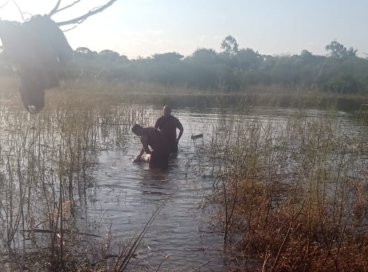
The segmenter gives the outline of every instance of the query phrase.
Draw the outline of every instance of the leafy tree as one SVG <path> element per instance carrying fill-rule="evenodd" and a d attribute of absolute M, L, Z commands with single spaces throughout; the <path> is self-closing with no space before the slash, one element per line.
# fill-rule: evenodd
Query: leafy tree
<path fill-rule="evenodd" d="M 171 52 L 167 53 L 159 54 L 155 54 L 154 53 L 153 58 L 155 61 L 166 62 L 179 62 L 184 56 L 176 52 Z"/>
<path fill-rule="evenodd" d="M 128 57 L 124 55 L 120 55 L 119 60 L 120 63 L 128 63 L 129 61 Z"/>
<path fill-rule="evenodd" d="M 248 48 L 246 49 L 240 49 L 237 53 L 236 58 L 238 62 L 238 64 L 241 68 L 250 69 L 256 69 L 260 64 L 263 60 L 262 56 L 257 52 L 256 52 L 252 49 Z"/>
<path fill-rule="evenodd" d="M 336 41 L 332 41 L 330 44 L 325 47 L 326 51 L 330 51 L 331 57 L 336 59 L 340 59 L 348 57 L 356 57 L 357 52 L 358 50 L 351 47 L 348 50 L 345 46 L 341 44 Z"/>
<path fill-rule="evenodd" d="M 264 55 L 250 48 L 240 48 L 233 36 L 227 36 L 221 44 L 222 52 L 206 48 L 197 49 L 192 55 L 186 57 L 176 52 L 169 52 L 130 60 L 125 56 L 108 49 L 97 53 L 86 47 L 80 47 L 75 50 L 75 57 L 73 62 L 68 63 L 68 66 L 58 74 L 64 78 L 79 79 L 92 79 L 96 78 L 113 82 L 123 81 L 129 83 L 144 82 L 171 85 L 185 85 L 192 88 L 207 89 L 217 89 L 223 91 L 240 91 L 252 86 L 262 86 L 275 85 L 285 88 L 295 89 L 298 87 L 336 93 L 368 93 L 368 59 L 360 58 L 357 54 L 357 50 L 353 48 L 348 49 L 343 45 L 335 41 L 326 46 L 328 56 L 316 55 L 306 50 L 296 55 Z M 12 67 L 0 51 L 0 75 L 9 75 Z"/>
<path fill-rule="evenodd" d="M 85 47 L 79 47 L 74 51 L 77 53 L 83 54 L 84 55 L 88 55 L 92 53 L 92 52 L 89 48 Z"/>
<path fill-rule="evenodd" d="M 208 49 L 202 48 L 203 49 L 198 49 L 189 57 L 186 59 L 189 61 L 200 63 L 208 63 L 206 64 L 212 63 L 212 64 L 217 62 L 219 61 L 219 57 L 216 51 L 212 49 Z"/>
<path fill-rule="evenodd" d="M 113 61 L 117 61 L 119 59 L 120 55 L 120 54 L 114 51 L 106 49 L 106 50 L 101 51 L 99 54 L 99 56 L 103 59 Z"/>
<path fill-rule="evenodd" d="M 75 55 L 77 58 L 92 59 L 98 58 L 97 57 L 97 52 L 93 51 L 86 47 L 78 47 L 75 51 Z"/>
<path fill-rule="evenodd" d="M 225 54 L 229 56 L 233 56 L 237 54 L 239 49 L 238 43 L 237 42 L 235 38 L 230 35 L 223 40 L 221 44 L 221 48 L 224 52 Z"/>

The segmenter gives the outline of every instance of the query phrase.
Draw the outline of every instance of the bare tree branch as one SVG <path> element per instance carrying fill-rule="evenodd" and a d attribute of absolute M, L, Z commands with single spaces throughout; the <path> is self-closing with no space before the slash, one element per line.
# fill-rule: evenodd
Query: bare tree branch
<path fill-rule="evenodd" d="M 0 5 L 0 9 L 1 9 L 7 5 L 9 1 L 10 0 L 7 0 L 1 7 Z"/>
<path fill-rule="evenodd" d="M 78 24 L 76 25 L 75 25 L 72 27 L 68 29 L 64 30 L 62 30 L 64 33 L 72 30 L 76 28 L 77 26 L 78 28 Z"/>
<path fill-rule="evenodd" d="M 81 2 L 81 0 L 77 0 L 75 1 L 71 4 L 59 9 L 58 9 L 54 12 L 51 14 L 50 12 L 49 17 L 50 17 L 56 14 L 57 13 L 72 7 L 80 2 Z"/>
<path fill-rule="evenodd" d="M 79 24 L 86 20 L 88 18 L 98 13 L 103 11 L 107 8 L 111 6 L 113 3 L 117 1 L 118 0 L 110 0 L 109 2 L 102 6 L 98 8 L 92 9 L 87 13 L 86 14 L 74 19 L 67 21 L 56 23 L 58 26 L 62 26 L 72 24 Z"/>
<path fill-rule="evenodd" d="M 53 14 L 57 13 L 60 6 L 62 0 L 58 0 L 58 1 L 55 7 L 54 8 L 48 15 L 50 18 Z"/>
<path fill-rule="evenodd" d="M 18 10 L 20 14 L 23 21 L 24 22 L 25 21 L 24 14 L 18 5 L 15 0 L 12 0 L 13 4 L 14 3 Z"/>

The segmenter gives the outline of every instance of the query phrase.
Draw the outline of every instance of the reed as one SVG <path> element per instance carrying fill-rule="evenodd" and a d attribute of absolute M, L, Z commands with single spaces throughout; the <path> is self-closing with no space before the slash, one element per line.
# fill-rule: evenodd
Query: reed
<path fill-rule="evenodd" d="M 123 151 L 127 145 L 131 126 L 136 122 L 146 125 L 154 121 L 146 106 L 122 105 L 117 96 L 94 93 L 86 94 L 82 92 L 64 91 L 49 93 L 47 98 L 48 104 L 39 115 L 30 115 L 26 113 L 16 97 L 5 90 L 2 94 L 0 113 L 0 205 L 0 261 L 1 271 L 23 271 L 27 268 L 31 271 L 112 271 L 123 271 L 131 258 L 125 260 L 124 269 L 120 269 L 119 254 L 112 252 L 112 245 L 120 242 L 112 239 L 112 235 L 108 225 L 105 235 L 101 237 L 94 234 L 93 230 L 78 230 L 76 208 L 87 204 L 88 189 L 95 184 L 93 171 L 98 162 L 98 155 L 106 149 Z M 124 248 L 130 248 L 130 243 L 124 243 L 121 252 L 127 252 Z"/>
<path fill-rule="evenodd" d="M 335 117 L 341 99 L 362 117 L 357 122 L 364 120 L 366 114 L 359 97 L 316 96 L 312 94 L 273 92 L 261 89 L 233 94 L 202 92 L 185 88 L 142 84 L 130 85 L 107 84 L 103 82 L 64 82 L 59 90 L 48 91 L 46 108 L 38 115 L 30 115 L 24 110 L 14 88 L 14 80 L 3 80 L 0 93 L 0 263 L 4 271 L 21 271 L 27 269 L 34 271 L 125 271 L 142 236 L 123 242 L 115 241 L 108 225 L 105 236 L 99 238 L 91 231 L 76 229 L 76 207 L 86 204 L 88 188 L 95 184 L 93 173 L 99 153 L 107 149 L 123 152 L 129 144 L 129 129 L 136 121 L 145 126 L 154 123 L 155 118 L 148 109 L 149 105 L 169 104 L 180 107 L 216 107 L 220 110 L 230 108 L 239 114 L 236 120 L 219 119 L 211 140 L 207 145 L 208 158 L 200 158 L 202 149 L 198 153 L 198 161 L 208 163 L 215 177 L 213 201 L 222 207 L 215 219 L 224 234 L 224 249 L 237 260 L 237 270 L 248 271 L 248 260 L 257 260 L 262 271 L 364 271 L 368 265 L 367 215 L 368 211 L 366 157 L 368 147 L 366 139 L 346 130 L 346 124 Z M 283 122 L 270 118 L 247 118 L 248 114 L 257 115 L 254 106 L 278 106 L 299 107 Z M 302 109 L 310 107 L 330 110 L 313 118 L 306 118 Z M 111 248 L 113 243 L 120 243 L 120 252 L 114 253 Z"/>
<path fill-rule="evenodd" d="M 347 130 L 346 124 L 335 117 L 336 112 L 324 112 L 313 118 L 307 118 L 300 112 L 289 115 L 286 122 L 258 118 L 244 119 L 229 125 L 219 124 L 209 147 L 213 159 L 214 171 L 216 178 L 214 185 L 218 192 L 214 194 L 214 201 L 223 207 L 216 218 L 224 234 L 224 248 L 237 262 L 237 271 L 250 271 L 249 260 L 258 261 L 258 271 L 366 271 L 368 256 L 367 218 L 368 213 L 367 182 L 368 174 L 366 170 L 368 143 L 366 139 Z"/>

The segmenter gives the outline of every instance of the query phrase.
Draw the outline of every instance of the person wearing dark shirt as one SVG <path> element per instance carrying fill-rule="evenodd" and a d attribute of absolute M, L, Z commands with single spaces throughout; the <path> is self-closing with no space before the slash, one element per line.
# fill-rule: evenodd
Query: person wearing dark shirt
<path fill-rule="evenodd" d="M 135 135 L 139 136 L 143 147 L 140 153 L 136 159 L 139 160 L 144 152 L 151 155 L 149 161 L 149 168 L 159 168 L 165 170 L 168 168 L 168 162 L 170 151 L 169 143 L 163 133 L 155 128 L 151 127 L 144 128 L 137 124 L 133 126 L 132 131 Z M 150 147 L 152 150 L 151 152 Z"/>
<path fill-rule="evenodd" d="M 166 137 L 169 143 L 170 147 L 170 152 L 178 152 L 178 145 L 179 141 L 183 134 L 184 130 L 184 129 L 181 123 L 177 118 L 172 115 L 171 114 L 171 107 L 166 105 L 163 109 L 164 115 L 162 116 L 156 121 L 155 128 L 160 130 Z M 177 135 L 177 129 L 179 129 L 179 134 L 177 138 Z"/>

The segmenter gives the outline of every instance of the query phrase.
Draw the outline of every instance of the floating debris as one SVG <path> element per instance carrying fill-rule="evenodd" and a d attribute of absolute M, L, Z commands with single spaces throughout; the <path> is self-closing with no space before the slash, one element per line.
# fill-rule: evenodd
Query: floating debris
<path fill-rule="evenodd" d="M 196 135 L 192 135 L 191 138 L 192 140 L 200 138 L 203 138 L 203 134 L 198 134 Z"/>

